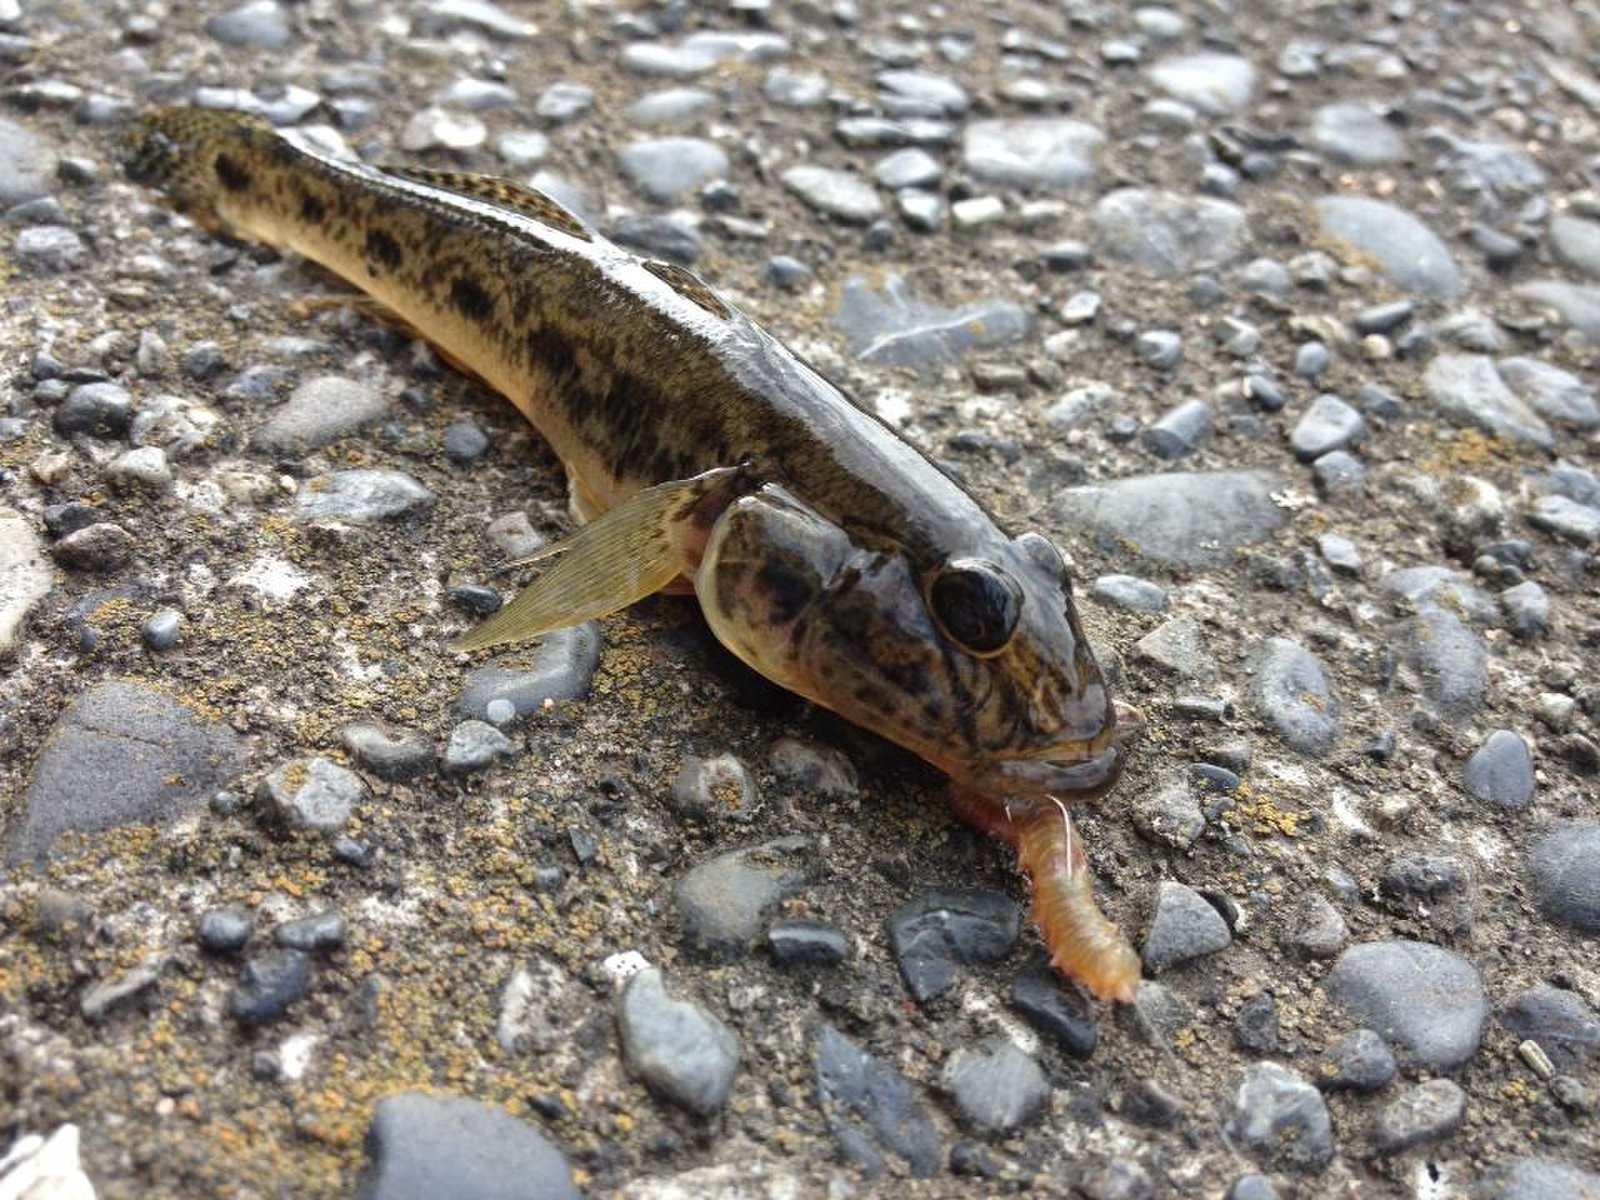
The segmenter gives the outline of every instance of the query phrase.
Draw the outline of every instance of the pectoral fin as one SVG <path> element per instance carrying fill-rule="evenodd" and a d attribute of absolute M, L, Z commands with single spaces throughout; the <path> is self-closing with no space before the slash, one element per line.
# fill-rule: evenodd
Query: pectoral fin
<path fill-rule="evenodd" d="M 552 564 L 510 604 L 453 644 L 454 651 L 474 651 L 501 644 L 523 641 L 554 630 L 608 615 L 660 590 L 684 573 L 693 571 L 710 526 L 729 503 L 756 485 L 745 467 L 718 468 L 693 477 L 652 486 L 629 497 L 551 548 Z"/>

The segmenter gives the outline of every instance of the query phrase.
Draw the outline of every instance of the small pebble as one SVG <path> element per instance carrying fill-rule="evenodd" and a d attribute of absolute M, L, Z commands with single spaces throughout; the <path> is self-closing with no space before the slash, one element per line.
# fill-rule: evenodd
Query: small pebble
<path fill-rule="evenodd" d="M 181 631 L 182 615 L 178 610 L 169 608 L 160 610 L 150 616 L 142 626 L 141 635 L 147 647 L 153 651 L 159 652 L 171 649 L 178 643 Z"/>
<path fill-rule="evenodd" d="M 243 948 L 252 935 L 254 926 L 253 917 L 247 909 L 238 905 L 211 909 L 202 914 L 197 927 L 198 940 L 203 948 L 211 952 L 220 954 L 233 953 Z"/>

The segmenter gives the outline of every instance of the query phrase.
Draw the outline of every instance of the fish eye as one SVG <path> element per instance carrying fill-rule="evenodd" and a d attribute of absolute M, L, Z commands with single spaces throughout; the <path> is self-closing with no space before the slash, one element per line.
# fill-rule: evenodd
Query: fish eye
<path fill-rule="evenodd" d="M 951 561 L 935 578 L 929 590 L 930 609 L 945 633 L 969 652 L 980 656 L 997 653 L 1010 641 L 1020 619 L 1024 594 L 1016 580 L 993 563 L 977 559 L 957 559 Z"/>

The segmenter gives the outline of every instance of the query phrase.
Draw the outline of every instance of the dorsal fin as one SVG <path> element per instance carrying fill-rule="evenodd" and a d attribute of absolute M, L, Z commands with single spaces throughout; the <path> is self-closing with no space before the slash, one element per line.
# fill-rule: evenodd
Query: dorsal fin
<path fill-rule="evenodd" d="M 731 316 L 731 310 L 711 288 L 692 272 L 678 265 L 655 260 L 646 260 L 642 262 L 643 268 L 659 278 L 681 296 L 699 306 L 718 318 L 726 320 Z"/>
<path fill-rule="evenodd" d="M 537 189 L 503 177 L 392 164 L 381 169 L 386 173 L 444 191 L 452 192 L 514 212 L 584 241 L 593 241 L 593 235 L 574 214 Z"/>

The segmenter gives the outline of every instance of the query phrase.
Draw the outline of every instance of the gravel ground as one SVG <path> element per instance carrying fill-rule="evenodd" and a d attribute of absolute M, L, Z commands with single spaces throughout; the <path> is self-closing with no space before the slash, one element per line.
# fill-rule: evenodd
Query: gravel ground
<path fill-rule="evenodd" d="M 83 1170 L 100 1196 L 510 1196 L 1290 1196 L 1578 1198 L 1600 1195 L 1600 782 L 1600 405 L 1600 5 L 1577 3 L 928 4 L 543 5 L 519 0 L 247 0 L 239 5 L 0 0 L 4 399 L 0 406 L 0 1138 L 0 1189 Z M 1011 857 L 949 816 L 935 773 L 749 675 L 713 642 L 690 602 L 663 598 L 484 665 L 443 649 L 511 586 L 499 567 L 567 529 L 562 470 L 509 407 L 361 309 L 316 267 L 198 231 L 116 176 L 117 127 L 149 104 L 251 107 L 330 151 L 531 178 L 618 241 L 692 268 L 946 464 L 1014 528 L 1042 528 L 1075 559 L 1082 611 L 1120 690 L 1150 721 L 1118 790 L 1080 816 L 1103 904 L 1141 950 L 1146 977 L 1133 1006 L 1098 1007 L 1044 970 Z"/>

